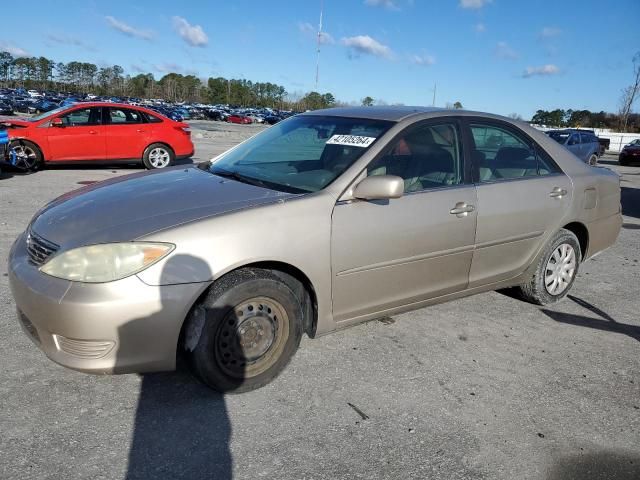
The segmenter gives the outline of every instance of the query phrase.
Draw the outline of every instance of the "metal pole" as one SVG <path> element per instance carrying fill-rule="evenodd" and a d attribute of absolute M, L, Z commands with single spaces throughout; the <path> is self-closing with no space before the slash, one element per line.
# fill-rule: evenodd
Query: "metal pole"
<path fill-rule="evenodd" d="M 438 84 L 434 83 L 433 96 L 432 106 L 435 107 L 436 97 L 436 93 L 437 85 Z"/>
<path fill-rule="evenodd" d="M 317 37 L 317 61 L 316 66 L 315 87 L 315 91 L 319 90 L 318 89 L 319 75 L 319 70 L 320 50 L 322 30 L 323 8 L 323 0 L 321 0 L 320 11 L 320 16 L 318 32 Z"/>

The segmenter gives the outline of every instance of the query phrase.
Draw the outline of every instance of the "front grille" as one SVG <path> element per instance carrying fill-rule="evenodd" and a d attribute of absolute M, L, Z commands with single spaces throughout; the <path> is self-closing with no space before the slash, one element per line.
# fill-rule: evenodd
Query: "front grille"
<path fill-rule="evenodd" d="M 93 359 L 97 359 L 106 355 L 115 345 L 113 341 L 103 341 L 81 340 L 72 339 L 59 335 L 54 335 L 54 339 L 59 349 L 69 354 L 80 358 Z"/>
<path fill-rule="evenodd" d="M 28 232 L 27 239 L 27 249 L 31 263 L 37 266 L 41 266 L 53 254 L 59 249 L 59 246 L 53 243 L 48 241 L 31 231 Z"/>
<path fill-rule="evenodd" d="M 37 331 L 35 327 L 22 311 L 18 310 L 18 317 L 24 329 L 31 337 L 33 339 L 38 343 L 40 343 L 40 339 Z"/>

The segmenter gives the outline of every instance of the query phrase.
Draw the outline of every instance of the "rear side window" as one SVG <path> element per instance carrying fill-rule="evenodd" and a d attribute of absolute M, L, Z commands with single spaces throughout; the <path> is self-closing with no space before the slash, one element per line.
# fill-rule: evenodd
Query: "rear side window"
<path fill-rule="evenodd" d="M 581 143 L 586 144 L 597 142 L 595 136 L 589 133 L 581 133 Z"/>
<path fill-rule="evenodd" d="M 146 117 L 148 123 L 162 123 L 162 119 L 161 119 L 158 117 L 147 112 L 141 112 L 144 114 L 142 115 Z"/>
<path fill-rule="evenodd" d="M 145 122 L 140 112 L 135 110 L 123 108 L 117 108 L 109 107 L 108 110 L 109 119 L 111 124 L 135 124 Z"/>
<path fill-rule="evenodd" d="M 479 171 L 479 183 L 484 183 L 512 179 L 543 176 L 555 172 L 555 167 L 538 153 L 537 149 L 524 135 L 520 135 L 510 129 L 502 128 L 497 126 L 475 123 L 470 125 L 475 145 L 472 157 Z"/>

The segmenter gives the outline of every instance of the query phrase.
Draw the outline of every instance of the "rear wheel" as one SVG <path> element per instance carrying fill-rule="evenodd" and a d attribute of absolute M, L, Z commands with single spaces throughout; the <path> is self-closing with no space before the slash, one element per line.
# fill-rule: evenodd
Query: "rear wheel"
<path fill-rule="evenodd" d="M 588 163 L 589 165 L 593 166 L 597 165 L 598 158 L 596 154 L 592 154 L 589 158 Z"/>
<path fill-rule="evenodd" d="M 562 228 L 550 241 L 539 261 L 531 280 L 519 287 L 523 297 L 530 302 L 541 305 L 545 305 L 557 302 L 567 294 L 572 286 L 578 271 L 579 265 L 582 255 L 578 239 L 571 231 Z"/>
<path fill-rule="evenodd" d="M 147 169 L 156 169 L 165 168 L 171 165 L 175 159 L 175 155 L 172 149 L 166 145 L 158 143 L 148 146 L 143 155 L 143 163 Z"/>
<path fill-rule="evenodd" d="M 270 271 L 259 269 L 242 269 L 231 273 L 215 282 L 203 303 L 198 306 L 187 328 L 185 345 L 194 371 L 203 382 L 217 391 L 241 393 L 262 387 L 275 378 L 286 366 L 298 348 L 301 339 L 303 310 L 299 300 L 289 286 Z M 196 320 L 199 308 L 203 319 L 199 324 Z"/>
<path fill-rule="evenodd" d="M 25 171 L 32 171 L 41 166 L 43 159 L 40 149 L 34 144 L 26 140 L 15 140 L 10 143 L 9 149 L 15 154 L 15 161 L 14 166 L 19 169 Z"/>

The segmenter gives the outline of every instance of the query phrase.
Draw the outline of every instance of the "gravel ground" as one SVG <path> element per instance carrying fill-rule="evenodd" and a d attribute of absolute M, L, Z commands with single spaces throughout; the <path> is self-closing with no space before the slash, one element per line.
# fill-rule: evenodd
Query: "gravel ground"
<path fill-rule="evenodd" d="M 48 361 L 20 331 L 8 287 L 5 261 L 11 243 L 41 205 L 86 181 L 100 180 L 136 171 L 132 168 L 98 168 L 58 167 L 29 175 L 5 174 L 0 181 L 0 371 L 0 479 L 259 479 L 427 479 L 640 479 L 640 327 L 638 293 L 640 277 L 640 167 L 617 167 L 611 158 L 602 163 L 623 174 L 624 227 L 616 245 L 582 267 L 570 297 L 552 308 L 539 308 L 496 291 L 365 324 L 314 340 L 305 339 L 291 364 L 277 380 L 263 389 L 243 395 L 220 396 L 201 386 L 184 371 L 152 375 L 92 376 L 67 370 Z M 197 161 L 207 159 L 264 127 L 193 121 Z"/>

